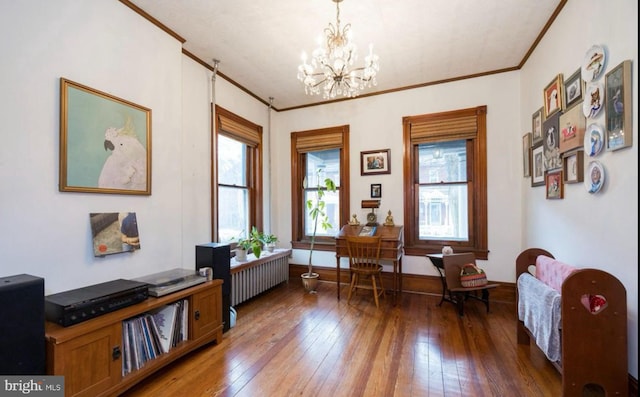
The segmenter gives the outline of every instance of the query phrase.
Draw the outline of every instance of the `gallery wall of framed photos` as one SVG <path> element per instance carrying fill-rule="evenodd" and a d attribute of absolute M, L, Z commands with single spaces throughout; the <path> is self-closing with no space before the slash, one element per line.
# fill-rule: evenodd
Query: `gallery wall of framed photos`
<path fill-rule="evenodd" d="M 609 66 L 606 46 L 595 44 L 587 50 L 579 68 L 566 78 L 558 72 L 542 90 L 543 105 L 533 112 L 531 118 L 531 131 L 523 134 L 523 176 L 531 179 L 531 187 L 545 186 L 545 199 L 565 199 L 565 184 L 582 183 L 588 195 L 605 192 L 606 158 L 619 150 L 632 146 L 631 60 L 625 60 L 617 65 Z"/>

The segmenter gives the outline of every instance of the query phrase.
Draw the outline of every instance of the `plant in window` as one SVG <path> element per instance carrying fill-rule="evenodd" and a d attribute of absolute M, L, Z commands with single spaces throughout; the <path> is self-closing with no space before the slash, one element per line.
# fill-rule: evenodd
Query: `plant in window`
<path fill-rule="evenodd" d="M 254 254 L 256 258 L 259 258 L 262 250 L 263 241 L 264 237 L 262 232 L 259 232 L 255 226 L 253 226 L 248 236 L 239 238 L 236 247 L 236 261 L 246 261 L 246 254 L 250 251 Z"/>
<path fill-rule="evenodd" d="M 324 198 L 325 192 L 336 192 L 336 187 L 335 182 L 330 178 L 325 178 L 322 185 L 320 181 L 322 176 L 323 168 L 318 168 L 316 174 L 318 183 L 315 197 L 306 201 L 306 206 L 313 224 L 313 231 L 311 235 L 308 265 L 308 272 L 301 275 L 305 290 L 311 293 L 315 293 L 317 285 L 319 274 L 313 272 L 312 257 L 315 241 L 316 234 L 319 226 L 325 230 L 333 228 L 325 211 L 326 205 Z M 306 178 L 303 186 L 306 188 Z"/>
<path fill-rule="evenodd" d="M 278 240 L 277 236 L 273 234 L 264 234 L 263 237 L 263 242 L 267 251 L 272 252 L 274 251 L 276 244 Z"/>

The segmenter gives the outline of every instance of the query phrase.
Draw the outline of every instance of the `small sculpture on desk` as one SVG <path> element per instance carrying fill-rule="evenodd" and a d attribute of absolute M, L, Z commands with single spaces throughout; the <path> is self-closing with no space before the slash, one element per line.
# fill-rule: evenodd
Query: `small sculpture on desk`
<path fill-rule="evenodd" d="M 357 226 L 361 224 L 360 223 L 357 218 L 357 215 L 354 213 L 352 216 L 352 217 L 349 222 L 349 225 L 353 226 Z"/>
<path fill-rule="evenodd" d="M 393 216 L 392 215 L 391 210 L 389 210 L 388 213 L 387 217 L 385 219 L 384 226 L 394 226 Z"/>

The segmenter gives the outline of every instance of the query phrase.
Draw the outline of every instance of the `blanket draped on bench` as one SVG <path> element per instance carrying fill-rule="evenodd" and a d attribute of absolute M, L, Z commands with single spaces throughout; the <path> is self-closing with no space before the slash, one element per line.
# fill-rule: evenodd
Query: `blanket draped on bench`
<path fill-rule="evenodd" d="M 552 362 L 560 361 L 561 355 L 560 332 L 561 308 L 561 296 L 559 292 L 527 273 L 523 273 L 517 280 L 517 285 L 519 297 L 518 304 L 518 313 L 519 319 L 531 333 L 537 345 Z"/>

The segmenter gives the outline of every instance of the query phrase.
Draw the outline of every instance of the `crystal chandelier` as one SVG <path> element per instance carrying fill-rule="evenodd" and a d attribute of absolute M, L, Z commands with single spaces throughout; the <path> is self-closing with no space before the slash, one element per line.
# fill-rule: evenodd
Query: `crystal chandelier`
<path fill-rule="evenodd" d="M 313 51 L 310 63 L 307 63 L 307 55 L 303 52 L 302 59 L 303 63 L 298 67 L 298 79 L 305 85 L 305 93 L 309 95 L 318 95 L 322 92 L 324 99 L 332 99 L 340 96 L 349 97 L 356 97 L 362 89 L 377 85 L 376 76 L 379 69 L 378 56 L 373 53 L 373 44 L 369 45 L 369 52 L 364 61 L 364 65 L 359 67 L 353 66 L 357 60 L 357 46 L 351 42 L 350 31 L 351 24 L 346 24 L 341 30 L 339 4 L 343 0 L 332 0 L 336 5 L 337 14 L 335 27 L 331 22 L 324 30 L 324 41 Z"/>

